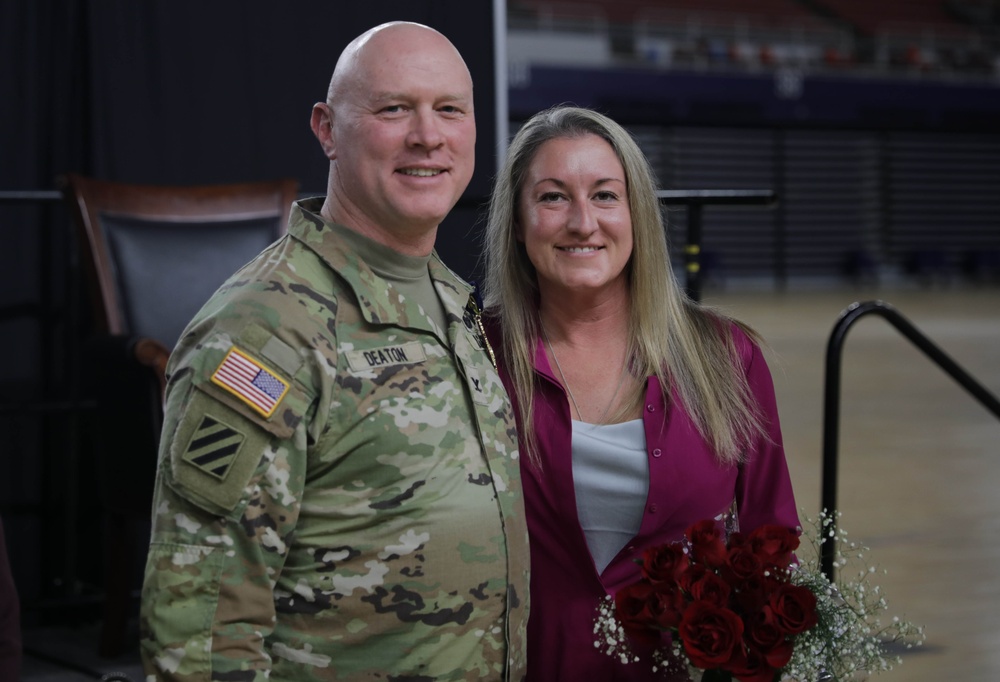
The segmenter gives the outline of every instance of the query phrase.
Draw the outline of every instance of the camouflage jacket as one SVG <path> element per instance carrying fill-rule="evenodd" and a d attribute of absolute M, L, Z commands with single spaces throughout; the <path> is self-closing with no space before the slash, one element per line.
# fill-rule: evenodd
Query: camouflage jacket
<path fill-rule="evenodd" d="M 288 234 L 228 280 L 189 324 L 172 355 L 153 511 L 153 528 L 141 604 L 141 652 L 149 680 L 399 680 L 522 680 L 527 609 L 528 550 L 511 405 L 485 349 L 470 288 L 433 256 L 428 267 L 449 321 L 445 331 L 347 249 L 318 214 L 321 200 L 307 200 L 294 206 Z"/>

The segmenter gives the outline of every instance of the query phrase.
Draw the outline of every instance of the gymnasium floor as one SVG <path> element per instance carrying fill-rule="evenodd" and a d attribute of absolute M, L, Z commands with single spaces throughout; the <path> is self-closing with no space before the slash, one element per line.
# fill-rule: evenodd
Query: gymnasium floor
<path fill-rule="evenodd" d="M 870 558 L 888 573 L 877 577 L 889 601 L 889 611 L 925 626 L 927 639 L 922 650 L 904 654 L 904 665 L 875 679 L 886 682 L 994 681 L 1000 679 L 1000 479 L 1000 422 L 881 318 L 869 315 L 856 323 L 848 333 L 843 356 L 840 440 L 839 506 L 843 513 L 841 524 L 851 538 L 872 548 Z M 820 506 L 824 364 L 828 335 L 840 314 L 851 302 L 878 299 L 888 302 L 995 395 L 1000 395 L 1000 290 L 944 286 L 937 288 L 836 289 L 795 286 L 784 292 L 744 290 L 734 284 L 707 291 L 703 299 L 756 326 L 772 346 L 768 354 L 778 397 L 786 448 L 801 513 L 815 516 Z M 96 630 L 27 633 L 32 644 L 104 672 L 123 669 L 140 681 L 133 654 L 111 662 L 95 658 Z M 96 678 L 27 657 L 24 682 L 72 682 Z M 998 570 L 989 562 L 998 558 Z"/>
<path fill-rule="evenodd" d="M 843 354 L 838 484 L 842 526 L 852 539 L 871 547 L 870 559 L 888 573 L 877 578 L 889 601 L 889 612 L 926 626 L 924 649 L 903 655 L 903 665 L 876 678 L 887 682 L 994 681 L 1000 679 L 1000 569 L 990 562 L 1000 555 L 1000 421 L 883 319 L 873 315 L 858 320 L 847 334 Z M 740 293 L 733 290 L 709 292 L 703 298 L 754 325 L 772 345 L 769 359 L 776 386 L 786 448 L 799 507 L 813 517 L 820 510 L 824 373 L 828 335 L 842 312 L 851 302 L 881 299 L 890 304 L 993 394 L 1000 397 L 1000 289 L 919 289 L 888 290 L 792 291 L 781 294 Z"/>

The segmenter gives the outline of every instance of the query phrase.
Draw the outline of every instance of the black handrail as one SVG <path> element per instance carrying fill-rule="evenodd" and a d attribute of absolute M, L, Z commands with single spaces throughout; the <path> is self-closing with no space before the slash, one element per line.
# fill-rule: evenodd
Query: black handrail
<path fill-rule="evenodd" d="M 832 331 L 828 343 L 826 358 L 824 401 L 822 484 L 821 509 L 830 515 L 833 525 L 830 530 L 835 530 L 836 522 L 834 515 L 837 508 L 838 437 L 839 424 L 840 378 L 842 351 L 848 330 L 860 318 L 869 314 L 876 314 L 883 317 L 990 411 L 1000 419 L 1000 401 L 911 323 L 891 305 L 883 301 L 854 302 L 844 310 Z M 825 532 L 821 547 L 821 569 L 832 582 L 834 578 L 835 536 Z"/>

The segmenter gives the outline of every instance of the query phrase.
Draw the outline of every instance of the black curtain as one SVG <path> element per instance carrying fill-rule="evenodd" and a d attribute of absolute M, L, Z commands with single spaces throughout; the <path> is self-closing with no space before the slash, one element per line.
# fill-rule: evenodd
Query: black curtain
<path fill-rule="evenodd" d="M 466 60 L 474 79 L 478 127 L 477 170 L 459 209 L 443 226 L 438 249 L 444 259 L 465 278 L 476 278 L 478 244 L 472 228 L 480 217 L 476 209 L 488 193 L 495 163 L 495 107 L 492 3 L 455 0 L 336 2 L 329 0 L 297 0 L 293 2 L 168 0 L 137 2 L 133 0 L 102 0 L 85 3 L 82 74 L 87 86 L 79 99 L 84 107 L 86 169 L 102 178 L 142 182 L 195 184 L 291 176 L 299 178 L 303 192 L 323 193 L 326 185 L 327 164 L 308 125 L 312 104 L 323 99 L 337 57 L 346 43 L 367 28 L 386 21 L 401 19 L 422 22 L 449 36 Z"/>
<path fill-rule="evenodd" d="M 297 0 L 285 3 L 261 0 L 3 0 L 0 18 L 2 117 L 0 121 L 0 190 L 54 188 L 57 175 L 71 170 L 111 180 L 159 184 L 196 184 L 258 180 L 286 176 L 299 177 L 303 191 L 324 191 L 327 165 L 308 126 L 312 103 L 323 99 L 337 56 L 346 43 L 369 26 L 396 19 L 419 21 L 440 30 L 454 42 L 467 61 L 474 80 L 478 123 L 477 170 L 462 205 L 472 205 L 487 195 L 496 161 L 492 3 L 457 0 L 414 0 L 347 3 L 331 0 Z M 453 253 L 456 270 L 471 271 L 464 260 L 475 253 Z"/>
<path fill-rule="evenodd" d="M 203 184 L 297 177 L 304 193 L 323 193 L 328 165 L 308 127 L 312 104 L 323 99 L 338 55 L 349 40 L 373 25 L 396 19 L 424 22 L 450 37 L 465 58 L 474 79 L 478 126 L 477 171 L 462 202 L 442 227 L 437 249 L 448 264 L 467 279 L 475 277 L 479 250 L 478 223 L 495 167 L 495 107 L 492 3 L 451 0 L 348 2 L 333 0 L 142 0 L 0 0 L 0 191 L 56 190 L 59 175 L 72 171 L 110 180 L 157 184 Z M 80 413 L 72 408 L 89 395 L 76 359 L 87 332 L 87 315 L 67 211 L 55 200 L 19 200 L 9 197 L 0 203 L 0 351 L 0 427 L 5 431 L 0 453 L 0 505 L 15 575 L 28 615 L 50 604 L 52 613 L 64 614 L 67 595 L 86 593 L 86 585 L 99 584 L 98 529 L 91 522 L 92 462 L 80 437 Z"/>

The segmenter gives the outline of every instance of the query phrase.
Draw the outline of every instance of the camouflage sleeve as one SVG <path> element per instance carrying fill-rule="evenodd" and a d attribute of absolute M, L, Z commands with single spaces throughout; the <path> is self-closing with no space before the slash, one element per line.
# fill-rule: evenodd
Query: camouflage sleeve
<path fill-rule="evenodd" d="M 272 664 L 263 642 L 275 625 L 273 586 L 287 556 L 287 547 L 298 518 L 306 466 L 306 434 L 302 417 L 309 401 L 293 377 L 295 352 L 287 347 L 272 353 L 276 339 L 264 344 L 252 338 L 231 340 L 225 336 L 211 339 L 183 355 L 169 387 L 153 509 L 152 534 L 141 601 L 141 652 L 148 681 L 266 680 Z M 237 360 L 255 375 L 249 384 L 225 377 Z"/>

